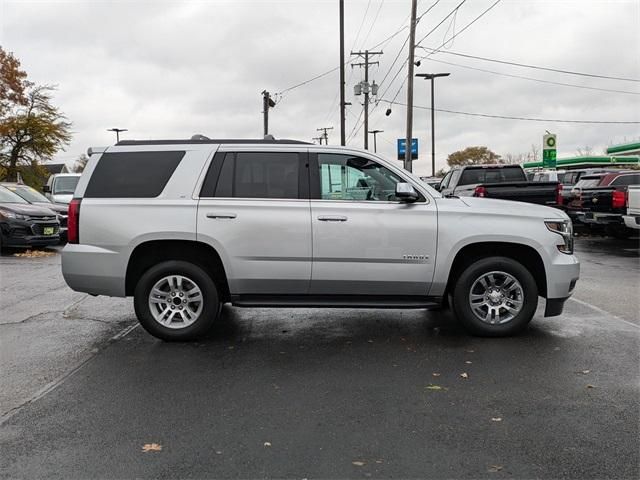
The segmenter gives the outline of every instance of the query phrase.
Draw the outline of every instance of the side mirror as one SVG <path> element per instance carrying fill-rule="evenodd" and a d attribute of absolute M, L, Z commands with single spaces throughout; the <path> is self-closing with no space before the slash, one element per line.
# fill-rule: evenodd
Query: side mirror
<path fill-rule="evenodd" d="M 51 191 L 51 189 L 49 185 L 45 185 L 42 187 L 42 191 L 45 193 L 50 193 Z"/>
<path fill-rule="evenodd" d="M 440 192 L 441 190 L 442 185 L 441 182 L 439 183 L 435 185 L 434 184 L 434 189 Z"/>
<path fill-rule="evenodd" d="M 407 183 L 401 182 L 396 184 L 395 195 L 398 198 L 402 201 L 411 203 L 417 201 L 419 198 L 419 194 L 415 190 L 411 184 Z"/>

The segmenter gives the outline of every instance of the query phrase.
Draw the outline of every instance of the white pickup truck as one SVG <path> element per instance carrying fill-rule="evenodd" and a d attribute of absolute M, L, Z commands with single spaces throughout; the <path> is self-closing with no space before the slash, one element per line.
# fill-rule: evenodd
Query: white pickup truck
<path fill-rule="evenodd" d="M 454 312 L 472 334 L 502 337 L 522 331 L 533 317 L 540 297 L 546 298 L 545 316 L 559 315 L 579 276 L 579 264 L 573 253 L 572 225 L 565 212 L 544 206 L 472 197 L 446 198 L 411 174 L 371 152 L 285 140 L 196 140 L 125 141 L 92 154 L 69 206 L 69 243 L 61 254 L 64 280 L 75 290 L 97 295 L 133 296 L 137 316 L 145 330 L 166 340 L 186 340 L 203 334 L 219 316 L 223 302 L 244 307 L 315 307 L 436 308 L 450 300 Z"/>
<path fill-rule="evenodd" d="M 640 185 L 632 185 L 628 187 L 627 196 L 627 214 L 623 216 L 625 224 L 628 228 L 635 229 L 640 229 Z"/>

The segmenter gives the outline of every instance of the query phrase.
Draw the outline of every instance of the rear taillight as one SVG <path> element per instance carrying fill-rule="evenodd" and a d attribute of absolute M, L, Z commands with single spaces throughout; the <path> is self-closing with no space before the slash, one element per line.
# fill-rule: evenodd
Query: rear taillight
<path fill-rule="evenodd" d="M 67 224 L 68 228 L 67 234 L 68 238 L 67 239 L 68 243 L 73 244 L 79 244 L 79 215 L 80 209 L 81 199 L 73 198 L 69 204 Z"/>
<path fill-rule="evenodd" d="M 624 208 L 626 204 L 626 192 L 622 191 L 615 190 L 612 194 L 612 208 L 616 209 L 620 208 Z"/>
<path fill-rule="evenodd" d="M 559 183 L 556 187 L 556 202 L 557 206 L 562 206 L 563 204 L 563 198 L 562 193 L 563 189 L 563 185 Z"/>
<path fill-rule="evenodd" d="M 486 192 L 487 194 L 486 188 L 483 186 L 477 186 L 474 191 L 474 196 L 477 197 L 486 197 Z"/>

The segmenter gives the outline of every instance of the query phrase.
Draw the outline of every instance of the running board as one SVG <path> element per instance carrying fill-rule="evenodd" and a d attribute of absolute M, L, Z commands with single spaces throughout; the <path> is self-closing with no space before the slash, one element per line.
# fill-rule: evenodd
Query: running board
<path fill-rule="evenodd" d="M 272 307 L 293 308 L 297 307 L 316 308 L 379 308 L 402 309 L 437 309 L 442 307 L 442 299 L 438 297 L 416 296 L 390 296 L 368 295 L 266 295 L 231 295 L 231 305 L 242 307 Z"/>

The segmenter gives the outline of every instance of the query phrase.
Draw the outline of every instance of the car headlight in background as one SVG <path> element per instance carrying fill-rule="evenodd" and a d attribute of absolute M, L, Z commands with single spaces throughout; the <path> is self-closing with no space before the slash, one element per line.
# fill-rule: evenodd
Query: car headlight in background
<path fill-rule="evenodd" d="M 2 208 L 0 208 L 0 217 L 10 218 L 24 220 L 26 217 L 24 215 L 15 213 L 8 210 L 6 210 Z"/>
<path fill-rule="evenodd" d="M 566 254 L 573 254 L 573 228 L 570 220 L 545 220 L 545 224 L 548 230 L 559 235 L 563 238 L 563 244 L 557 245 L 559 251 Z"/>

